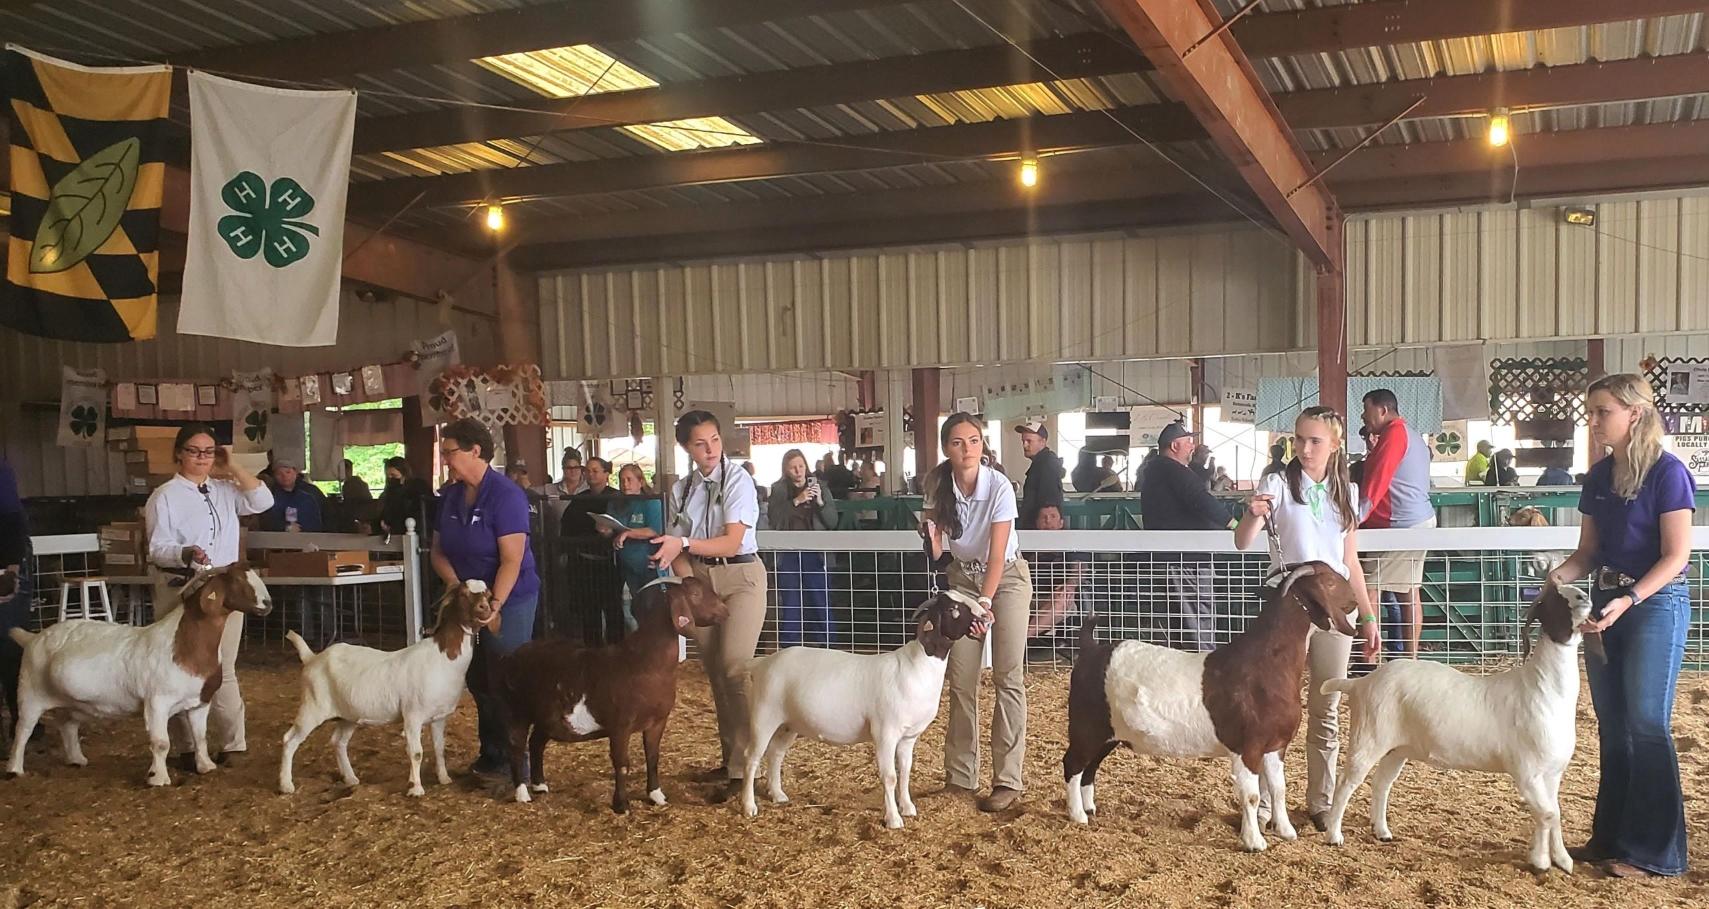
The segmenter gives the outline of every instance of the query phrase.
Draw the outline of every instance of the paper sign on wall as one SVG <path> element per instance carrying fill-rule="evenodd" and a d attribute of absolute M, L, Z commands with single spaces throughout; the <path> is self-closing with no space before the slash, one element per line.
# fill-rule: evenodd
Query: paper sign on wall
<path fill-rule="evenodd" d="M 1222 405 L 1221 420 L 1228 423 L 1251 424 L 1255 423 L 1256 417 L 1257 390 L 1248 388 L 1223 388 L 1222 393 Z"/>

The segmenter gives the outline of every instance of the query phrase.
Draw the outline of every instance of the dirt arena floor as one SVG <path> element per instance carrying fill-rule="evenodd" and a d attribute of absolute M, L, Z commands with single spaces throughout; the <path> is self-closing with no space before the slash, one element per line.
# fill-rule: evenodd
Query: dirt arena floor
<path fill-rule="evenodd" d="M 338 782 L 325 726 L 298 753 L 296 796 L 276 794 L 278 745 L 296 704 L 296 668 L 275 655 L 247 655 L 242 675 L 249 711 L 251 752 L 240 764 L 157 791 L 145 789 L 146 749 L 140 718 L 85 729 L 86 769 L 59 765 L 57 741 L 29 755 L 27 777 L 0 783 L 0 906 L 626 906 L 694 907 L 1513 906 L 1709 906 L 1709 678 L 1684 683 L 1676 717 L 1696 870 L 1679 880 L 1631 883 L 1607 879 L 1593 869 L 1536 876 L 1523 866 L 1528 818 L 1505 778 L 1441 772 L 1413 764 L 1397 786 L 1390 819 L 1399 841 L 1382 845 L 1369 838 L 1362 795 L 1349 813 L 1349 846 L 1331 849 L 1313 832 L 1254 856 L 1238 852 L 1224 763 L 1159 761 L 1118 751 L 1099 775 L 1099 817 L 1087 828 L 1066 821 L 1058 770 L 1063 745 L 1067 672 L 1030 672 L 1029 785 L 1024 810 L 985 817 L 968 801 L 941 794 L 941 719 L 920 743 L 913 787 L 921 815 L 901 831 L 884 830 L 870 748 L 837 749 L 804 740 L 792 751 L 784 780 L 793 803 L 774 807 L 762 797 L 760 818 L 745 821 L 734 803 L 708 804 L 709 787 L 686 778 L 716 760 L 708 687 L 697 662 L 686 664 L 662 762 L 669 807 L 651 807 L 634 778 L 629 816 L 609 812 L 609 764 L 603 743 L 548 748 L 549 793 L 524 806 L 504 801 L 459 772 L 473 756 L 474 714 L 467 700 L 449 727 L 453 784 L 407 799 L 403 741 L 392 729 L 365 729 L 351 747 L 363 784 L 352 791 Z M 1580 748 L 1561 795 L 1570 844 L 1584 839 L 1592 810 L 1595 746 L 1587 693 L 1580 707 Z M 1305 763 L 1296 742 L 1288 770 L 1295 822 L 1310 831 L 1301 806 Z"/>

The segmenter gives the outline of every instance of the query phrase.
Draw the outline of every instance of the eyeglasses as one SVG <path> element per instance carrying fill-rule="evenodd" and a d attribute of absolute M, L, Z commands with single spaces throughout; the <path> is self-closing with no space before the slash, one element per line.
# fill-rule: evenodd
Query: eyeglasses
<path fill-rule="evenodd" d="M 449 459 L 459 453 L 466 451 L 467 450 L 455 447 L 449 448 L 442 448 L 440 450 L 441 457 L 444 459 Z"/>
<path fill-rule="evenodd" d="M 179 450 L 183 453 L 195 459 L 210 459 L 216 456 L 218 448 L 200 448 L 186 447 Z"/>

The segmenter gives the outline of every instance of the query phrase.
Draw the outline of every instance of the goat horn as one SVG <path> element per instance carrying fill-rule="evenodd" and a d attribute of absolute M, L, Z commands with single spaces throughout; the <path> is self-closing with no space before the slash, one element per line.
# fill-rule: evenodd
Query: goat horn
<path fill-rule="evenodd" d="M 1305 564 L 1297 567 L 1290 572 L 1279 589 L 1277 596 L 1278 600 L 1286 596 L 1293 583 L 1299 578 L 1315 574 L 1316 570 L 1315 566 L 1311 564 Z"/>
<path fill-rule="evenodd" d="M 1524 615 L 1520 640 L 1522 661 L 1528 659 L 1531 651 L 1531 629 L 1537 622 L 1537 605 L 1534 600 L 1528 607 Z"/>

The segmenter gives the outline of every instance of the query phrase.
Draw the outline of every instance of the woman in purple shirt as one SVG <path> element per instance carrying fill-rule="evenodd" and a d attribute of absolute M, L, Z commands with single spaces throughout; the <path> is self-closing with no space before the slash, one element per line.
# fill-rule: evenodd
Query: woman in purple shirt
<path fill-rule="evenodd" d="M 476 705 L 480 752 L 470 771 L 475 774 L 494 775 L 509 773 L 507 730 L 502 700 L 488 693 L 488 668 L 532 638 L 540 584 L 530 547 L 530 516 L 526 491 L 490 467 L 494 444 L 490 430 L 476 420 L 465 418 L 441 428 L 441 455 L 453 480 L 442 489 L 431 555 L 434 571 L 449 587 L 478 578 L 492 591 L 496 631 L 479 635 L 467 678 Z"/>
<path fill-rule="evenodd" d="M 1582 631 L 1601 635 L 1608 660 L 1586 659 L 1587 674 L 1599 728 L 1600 782 L 1590 840 L 1572 853 L 1577 860 L 1603 862 L 1609 874 L 1620 878 L 1681 875 L 1687 869 L 1687 837 L 1677 756 L 1671 730 L 1671 717 L 1690 615 L 1690 600 L 1684 576 L 1689 557 L 1696 487 L 1682 461 L 1662 449 L 1662 427 L 1649 383 L 1638 375 L 1608 375 L 1591 386 L 1587 399 L 1593 457 L 1609 450 L 1587 473 L 1579 508 L 1585 516 L 1577 551 L 1551 574 L 1559 585 L 1590 575 L 1594 609 Z"/>

